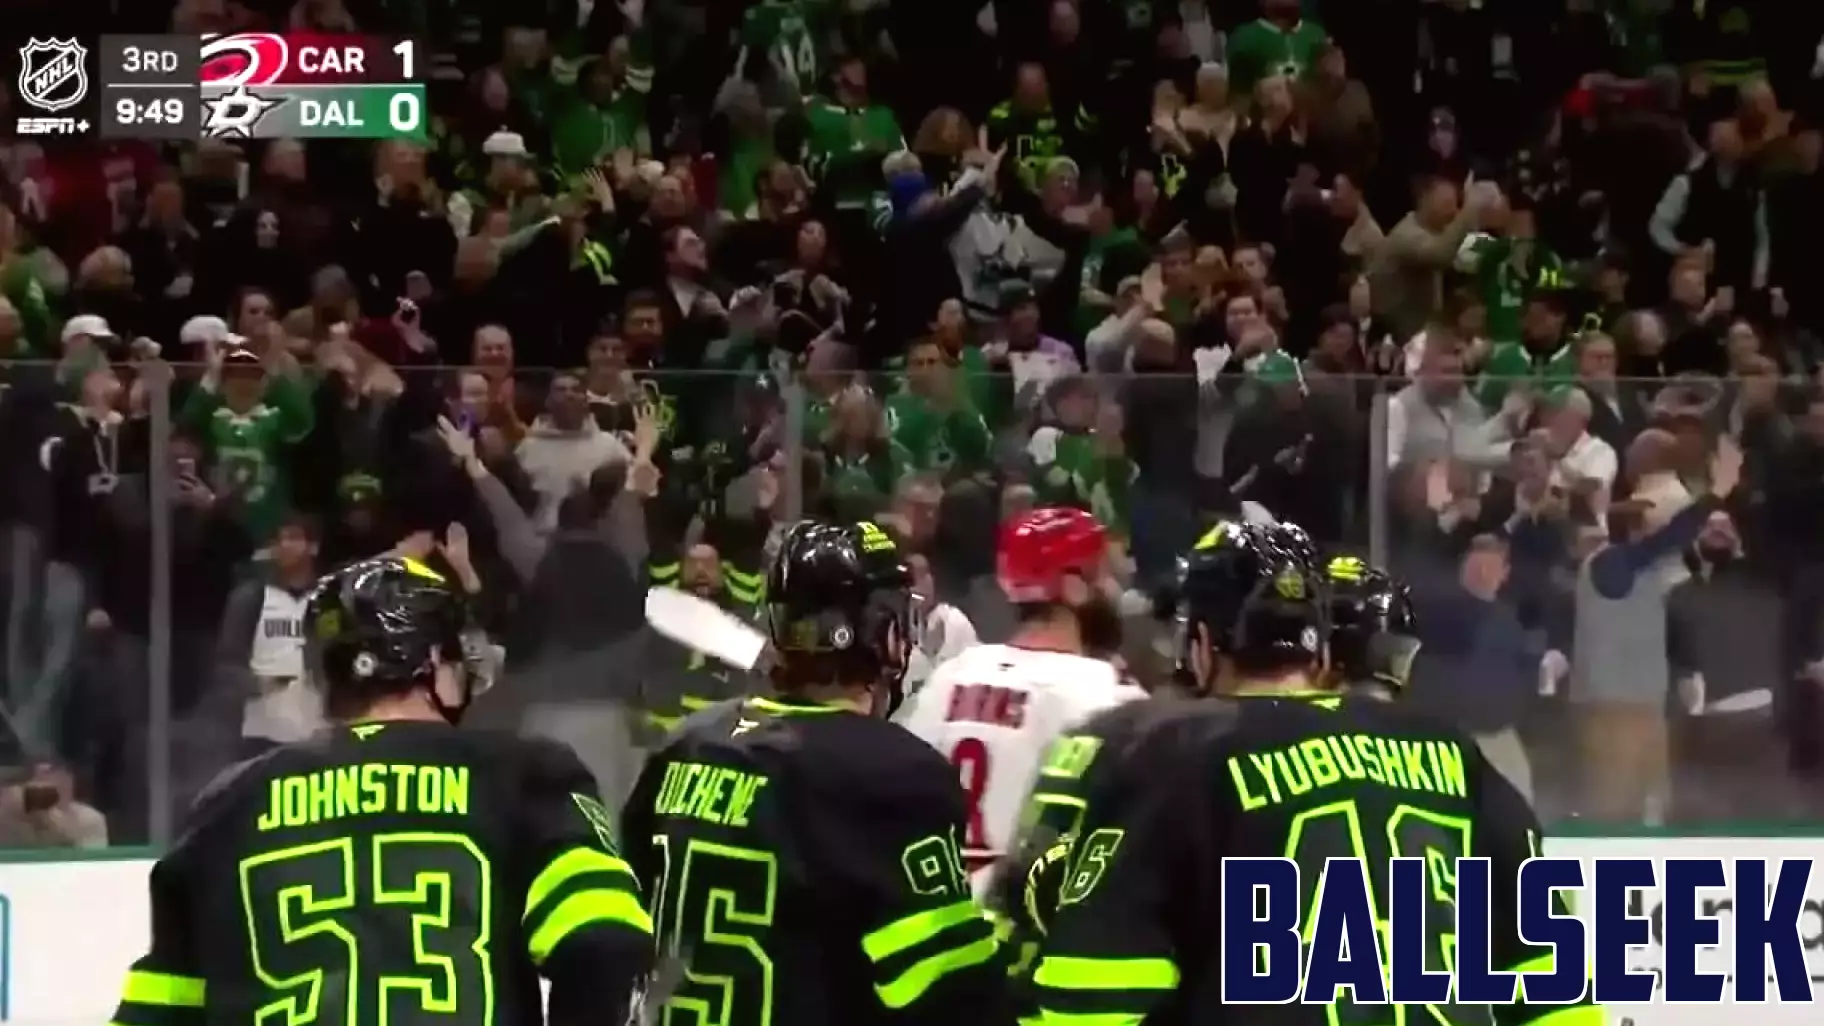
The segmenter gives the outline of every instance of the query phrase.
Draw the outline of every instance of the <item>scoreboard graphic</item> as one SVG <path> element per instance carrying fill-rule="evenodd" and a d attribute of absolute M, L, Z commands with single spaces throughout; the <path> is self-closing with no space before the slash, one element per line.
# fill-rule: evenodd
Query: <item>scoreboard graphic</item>
<path fill-rule="evenodd" d="M 169 35 L 36 38 L 13 41 L 0 56 L 14 59 L 15 107 L 3 129 L 50 143 L 58 139 L 225 140 L 282 138 L 425 139 L 428 124 L 424 79 L 428 54 L 418 40 L 291 33 L 241 33 L 198 37 Z"/>

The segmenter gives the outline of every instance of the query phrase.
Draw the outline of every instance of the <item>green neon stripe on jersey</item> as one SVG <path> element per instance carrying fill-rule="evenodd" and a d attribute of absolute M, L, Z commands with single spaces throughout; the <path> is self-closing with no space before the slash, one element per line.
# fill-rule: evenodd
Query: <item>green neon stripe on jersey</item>
<path fill-rule="evenodd" d="M 1526 1021 L 1526 1026 L 1603 1026 L 1607 1021 L 1603 1009 L 1595 1004 L 1553 1009 L 1535 1018 Z"/>
<path fill-rule="evenodd" d="M 931 939 L 945 930 L 972 921 L 984 921 L 984 915 L 972 901 L 964 900 L 945 906 L 910 915 L 863 936 L 862 943 L 864 950 L 871 960 L 878 962 Z"/>
<path fill-rule="evenodd" d="M 559 904 L 533 933 L 528 943 L 528 953 L 535 964 L 541 964 L 562 941 L 577 930 L 597 924 L 617 924 L 651 935 L 653 929 L 650 917 L 637 899 L 626 892 L 595 889 L 574 893 Z"/>
<path fill-rule="evenodd" d="M 1043 959 L 1033 980 L 1038 986 L 1061 990 L 1169 990 L 1177 987 L 1180 980 L 1179 969 L 1167 958 L 1125 958 L 1117 959 L 1048 957 Z"/>
<path fill-rule="evenodd" d="M 968 945 L 923 959 L 889 983 L 877 986 L 876 991 L 884 1005 L 891 1009 L 900 1009 L 909 1006 L 947 975 L 985 963 L 997 955 L 998 945 L 993 936 L 987 936 Z"/>
<path fill-rule="evenodd" d="M 593 848 L 577 847 L 568 850 L 548 863 L 533 881 L 528 891 L 522 921 L 531 916 L 538 907 L 561 887 L 580 876 L 591 873 L 607 873 L 625 876 L 631 886 L 634 879 L 631 868 L 624 860 Z"/>
<path fill-rule="evenodd" d="M 838 705 L 811 703 L 786 703 L 760 696 L 749 698 L 747 703 L 760 711 L 775 715 L 816 714 L 842 712 L 848 707 Z"/>
<path fill-rule="evenodd" d="M 1140 1014 L 1115 1013 L 1081 1014 L 1063 1013 L 1044 1010 L 1036 1021 L 1039 1026 L 1138 1026 L 1146 1016 Z"/>
<path fill-rule="evenodd" d="M 123 993 L 123 1001 L 143 1005 L 188 1008 L 202 1008 L 205 1004 L 205 981 L 201 978 L 139 970 L 134 970 L 128 974 Z"/>

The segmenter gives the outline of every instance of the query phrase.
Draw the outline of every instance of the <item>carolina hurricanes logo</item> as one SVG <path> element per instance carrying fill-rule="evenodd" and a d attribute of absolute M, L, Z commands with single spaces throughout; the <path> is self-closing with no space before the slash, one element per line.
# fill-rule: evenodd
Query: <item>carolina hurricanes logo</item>
<path fill-rule="evenodd" d="M 258 86 L 272 84 L 280 78 L 288 66 L 289 48 L 283 36 L 267 33 L 241 33 L 225 36 L 205 36 L 201 52 L 200 80 L 203 85 L 240 86 L 247 85 Z"/>

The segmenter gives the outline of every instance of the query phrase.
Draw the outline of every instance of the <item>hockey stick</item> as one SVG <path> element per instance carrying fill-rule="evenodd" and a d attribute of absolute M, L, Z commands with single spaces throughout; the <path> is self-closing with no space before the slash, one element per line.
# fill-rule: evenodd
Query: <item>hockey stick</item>
<path fill-rule="evenodd" d="M 673 588 L 665 587 L 649 589 L 645 603 L 645 620 L 658 633 L 686 647 L 710 656 L 739 670 L 753 670 L 767 646 L 766 638 L 757 630 L 713 603 Z"/>

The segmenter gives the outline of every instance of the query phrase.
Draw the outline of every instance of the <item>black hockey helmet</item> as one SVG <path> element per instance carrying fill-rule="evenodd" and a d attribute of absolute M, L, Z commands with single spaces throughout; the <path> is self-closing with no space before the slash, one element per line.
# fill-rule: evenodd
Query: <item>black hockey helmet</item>
<path fill-rule="evenodd" d="M 1345 680 L 1352 683 L 1378 682 L 1399 691 L 1406 686 L 1419 646 L 1416 617 L 1408 586 L 1386 572 L 1352 556 L 1336 556 L 1326 564 L 1325 572 L 1330 594 L 1330 650 L 1332 663 Z"/>
<path fill-rule="evenodd" d="M 898 706 L 911 643 L 911 573 L 894 539 L 873 522 L 839 523 L 801 521 L 787 530 L 770 567 L 766 588 L 770 641 L 780 654 L 809 653 L 836 657 L 846 674 L 880 680 L 889 685 L 889 713 Z"/>
<path fill-rule="evenodd" d="M 474 696 L 490 684 L 486 638 L 471 625 L 465 596 L 446 577 L 415 559 L 385 556 L 354 563 L 322 577 L 309 597 L 304 618 L 306 662 L 331 711 L 358 711 L 376 699 L 424 687 L 444 717 L 456 722 Z M 461 666 L 462 697 L 452 706 L 432 685 L 439 662 Z"/>
<path fill-rule="evenodd" d="M 1290 524 L 1257 525 L 1223 522 L 1204 535 L 1183 561 L 1178 599 L 1181 617 L 1187 629 L 1201 623 L 1209 632 L 1216 651 L 1234 660 L 1242 670 L 1263 669 L 1317 660 L 1328 628 L 1323 578 L 1318 571 L 1314 545 L 1302 529 Z"/>

